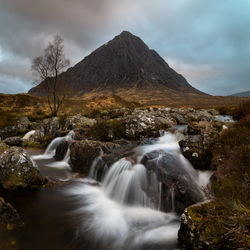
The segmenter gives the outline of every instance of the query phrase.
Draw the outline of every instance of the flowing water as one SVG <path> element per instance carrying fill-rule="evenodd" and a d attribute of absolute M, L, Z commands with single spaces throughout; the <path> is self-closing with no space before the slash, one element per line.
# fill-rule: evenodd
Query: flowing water
<path fill-rule="evenodd" d="M 202 190 L 209 182 L 210 173 L 200 173 L 194 170 L 191 165 L 181 154 L 177 139 L 173 134 L 167 133 L 151 144 L 138 147 L 135 151 L 135 155 L 130 158 L 123 158 L 114 163 L 110 168 L 106 166 L 103 170 L 101 183 L 95 179 L 99 170 L 95 167 L 103 160 L 99 156 L 92 164 L 89 177 L 73 179 L 70 183 L 52 188 L 43 188 L 29 195 L 10 197 L 9 199 L 25 219 L 27 226 L 25 233 L 21 235 L 20 244 L 22 249 L 60 249 L 64 250 L 73 249 L 127 250 L 154 249 L 177 249 L 177 235 L 180 224 L 179 216 L 175 214 L 175 191 L 172 185 L 167 191 L 168 206 L 172 212 L 165 213 L 162 208 L 162 202 L 167 203 L 162 198 L 163 184 L 156 172 L 149 170 L 147 166 L 142 163 L 144 157 L 153 152 L 159 153 L 156 160 L 160 162 L 167 155 L 173 156 L 179 162 L 173 165 L 178 169 L 177 173 L 192 182 L 191 187 L 197 188 L 201 194 L 205 196 Z M 74 177 L 69 168 L 69 159 L 70 151 L 68 150 L 62 162 L 55 162 L 52 158 L 59 143 L 72 137 L 73 133 L 69 136 L 54 139 L 43 154 L 33 157 L 37 162 L 42 173 L 48 175 L 53 174 L 55 178 L 61 178 L 62 169 L 68 174 L 68 178 Z M 57 166 L 67 161 L 67 168 Z"/>

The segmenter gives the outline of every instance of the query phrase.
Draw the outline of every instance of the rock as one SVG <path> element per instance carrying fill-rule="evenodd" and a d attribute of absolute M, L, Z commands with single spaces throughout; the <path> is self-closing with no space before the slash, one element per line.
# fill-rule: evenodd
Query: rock
<path fill-rule="evenodd" d="M 11 147 L 3 153 L 0 157 L 0 183 L 5 189 L 12 190 L 20 188 L 35 188 L 40 186 L 43 180 L 36 164 L 29 156 L 27 152 L 24 149 L 16 147 Z"/>
<path fill-rule="evenodd" d="M 201 130 L 198 125 L 190 124 L 189 124 L 187 128 L 187 134 L 190 135 L 197 135 L 201 134 Z"/>
<path fill-rule="evenodd" d="M 19 249 L 17 243 L 17 232 L 21 230 L 23 228 L 24 224 L 16 210 L 10 203 L 6 203 L 4 199 L 0 197 L 0 249 L 17 250 Z"/>
<path fill-rule="evenodd" d="M 205 200 L 202 192 L 195 180 L 197 178 L 197 174 L 195 170 L 190 166 L 188 161 L 187 161 L 179 154 L 168 153 L 160 150 L 161 151 L 154 151 L 147 154 L 143 158 L 141 162 L 147 168 L 149 172 L 152 171 L 156 174 L 157 178 L 162 184 L 162 200 L 166 200 L 165 204 L 162 204 L 162 209 L 166 211 L 172 211 L 173 209 L 178 213 L 182 213 L 185 208 L 190 205 Z M 174 204 L 170 205 L 173 200 Z"/>
<path fill-rule="evenodd" d="M 171 113 L 171 117 L 175 119 L 177 122 L 177 124 L 181 124 L 180 125 L 184 124 L 188 124 L 188 121 L 183 117 L 184 116 L 178 113 Z"/>
<path fill-rule="evenodd" d="M 78 128 L 87 128 L 91 127 L 98 122 L 94 119 L 91 119 L 86 117 L 79 114 L 67 119 L 65 123 L 65 129 L 69 129 L 70 130 Z"/>
<path fill-rule="evenodd" d="M 72 142 L 73 141 L 68 141 L 68 140 L 66 141 L 62 141 L 62 143 L 61 143 L 57 146 L 56 151 L 54 158 L 58 161 L 59 161 L 63 160 L 64 156 L 65 156 L 68 149 L 68 148 Z"/>
<path fill-rule="evenodd" d="M 28 132 L 28 129 L 30 125 L 30 123 L 27 117 L 22 117 L 17 120 L 16 124 L 12 125 L 13 126 L 8 126 L 0 128 L 0 138 L 5 139 L 9 137 L 18 136 L 20 135 L 21 136 Z"/>
<path fill-rule="evenodd" d="M 9 137 L 4 140 L 5 143 L 10 146 L 22 146 L 23 141 L 21 137 L 17 136 L 13 136 L 15 137 Z"/>
<path fill-rule="evenodd" d="M 93 141 L 83 140 L 85 141 L 77 141 L 73 142 L 70 146 L 70 155 L 71 167 L 73 171 L 78 171 L 85 174 L 88 174 L 90 170 L 93 161 L 98 157 L 104 154 L 99 142 Z"/>
<path fill-rule="evenodd" d="M 5 226 L 7 230 L 12 230 L 16 227 L 23 226 L 23 223 L 19 215 L 14 207 L 9 203 L 5 202 L 5 201 L 1 196 L 0 198 L 0 227 L 1 229 L 4 225 Z"/>
<path fill-rule="evenodd" d="M 113 163 L 121 158 L 131 154 L 133 148 L 138 145 L 138 142 L 130 142 L 126 140 L 122 139 L 112 142 L 104 142 L 87 140 L 77 141 L 72 142 L 70 146 L 70 154 L 71 166 L 73 171 L 77 171 L 86 175 L 88 175 L 91 167 L 94 161 L 99 157 L 99 159 L 96 163 L 98 171 L 99 172 L 97 177 L 100 179 L 103 169 L 112 165 Z"/>
<path fill-rule="evenodd" d="M 55 136 L 56 133 L 60 128 L 59 118 L 58 117 L 54 117 L 52 118 L 44 119 L 41 125 L 41 127 L 40 131 L 42 135 L 48 134 L 52 136 Z"/>
<path fill-rule="evenodd" d="M 3 142 L 0 142 L 0 155 L 9 148 L 9 146 Z"/>
<path fill-rule="evenodd" d="M 180 229 L 178 233 L 178 239 L 181 245 L 185 249 L 218 249 L 211 247 L 212 241 L 216 242 L 217 239 L 211 239 L 211 243 L 208 239 L 207 234 L 212 233 L 208 231 L 210 226 L 215 226 L 210 224 L 207 228 L 202 224 L 206 221 L 210 209 L 214 209 L 215 203 L 216 202 L 208 200 L 210 201 L 203 201 L 205 202 L 198 203 L 186 208 L 181 216 L 181 224 Z M 221 227 L 215 222 L 217 224 L 213 230 L 216 230 L 216 226 Z M 213 238 L 213 235 L 209 235 L 212 237 Z"/>

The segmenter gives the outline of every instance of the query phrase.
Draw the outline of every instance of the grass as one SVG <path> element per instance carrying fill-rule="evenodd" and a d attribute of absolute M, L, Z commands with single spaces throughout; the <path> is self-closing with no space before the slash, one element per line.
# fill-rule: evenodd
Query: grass
<path fill-rule="evenodd" d="M 214 202 L 206 204 L 199 209 L 197 208 L 191 209 L 192 218 L 197 225 L 198 234 L 203 241 L 207 241 L 212 249 L 249 249 L 250 245 L 250 236 L 249 232 L 250 226 L 250 212 L 249 189 L 249 175 L 250 153 L 250 102 L 244 102 L 234 109 L 235 115 L 241 119 L 236 123 L 232 127 L 224 131 L 220 137 L 219 141 L 215 145 L 213 149 L 213 168 L 215 172 L 212 183 L 215 198 Z M 203 218 L 197 221 L 196 218 Z"/>

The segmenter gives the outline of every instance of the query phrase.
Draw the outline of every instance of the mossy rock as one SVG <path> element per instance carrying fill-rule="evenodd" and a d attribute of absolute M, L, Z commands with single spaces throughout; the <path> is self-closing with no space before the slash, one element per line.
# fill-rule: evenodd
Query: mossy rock
<path fill-rule="evenodd" d="M 43 179 L 35 162 L 30 158 L 28 154 L 24 149 L 16 147 L 11 147 L 3 153 L 0 157 L 0 183 L 4 188 L 9 190 L 13 190 L 21 188 L 36 188 L 42 185 Z"/>
<path fill-rule="evenodd" d="M 247 227 L 247 221 L 249 217 L 249 210 L 240 204 L 239 204 L 232 209 L 232 206 L 225 203 L 214 200 L 212 201 L 207 201 L 193 205 L 185 209 L 185 210 L 181 217 L 181 226 L 178 234 L 181 245 L 186 249 L 246 249 L 250 246 L 247 240 L 250 235 L 246 233 Z M 245 217 L 245 221 L 241 221 L 241 224 L 235 226 L 231 226 L 236 224 Z"/>

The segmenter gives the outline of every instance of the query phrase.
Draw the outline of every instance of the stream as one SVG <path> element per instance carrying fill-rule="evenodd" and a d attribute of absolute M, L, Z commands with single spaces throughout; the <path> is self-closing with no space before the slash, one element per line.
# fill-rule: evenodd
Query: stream
<path fill-rule="evenodd" d="M 178 249 L 177 234 L 180 226 L 179 217 L 174 211 L 174 189 L 170 188 L 168 192 L 169 196 L 167 207 L 169 212 L 163 212 L 162 199 L 162 183 L 153 171 L 142 163 L 142 158 L 155 151 L 159 154 L 155 160 L 160 162 L 166 155 L 170 157 L 174 168 L 170 174 L 178 174 L 185 177 L 189 186 L 198 190 L 200 195 L 204 195 L 203 188 L 208 185 L 210 176 L 208 173 L 197 172 L 181 154 L 178 142 L 173 134 L 167 133 L 149 145 L 144 145 L 135 149 L 135 154 L 133 158 L 122 158 L 116 162 L 109 168 L 105 169 L 101 183 L 95 179 L 99 170 L 96 167 L 98 160 L 94 161 L 88 177 L 84 178 L 77 178 L 76 173 L 71 172 L 69 155 L 70 151 L 68 150 L 63 160 L 59 162 L 53 158 L 57 146 L 64 140 L 74 139 L 74 133 L 70 132 L 67 136 L 54 139 L 44 153 L 40 150 L 30 148 L 26 149 L 38 165 L 42 175 L 66 182 L 52 187 L 41 188 L 35 191 L 9 192 L 5 194 L 6 200 L 12 203 L 26 224 L 25 230 L 18 235 L 19 249 L 30 250 L 58 249 L 65 250 L 91 249 L 110 250 L 149 250 Z"/>

